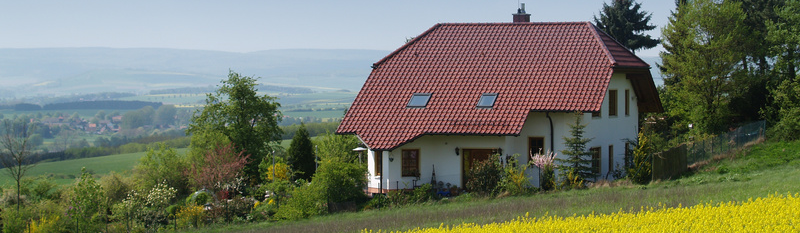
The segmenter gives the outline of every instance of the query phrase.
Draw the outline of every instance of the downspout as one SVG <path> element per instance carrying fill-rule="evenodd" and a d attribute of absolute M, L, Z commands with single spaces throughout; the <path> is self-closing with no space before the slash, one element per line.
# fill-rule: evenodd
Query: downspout
<path fill-rule="evenodd" d="M 546 112 L 546 117 L 548 118 L 550 125 L 550 150 L 553 151 L 554 151 L 554 136 L 553 123 L 552 119 L 549 115 L 549 112 Z"/>

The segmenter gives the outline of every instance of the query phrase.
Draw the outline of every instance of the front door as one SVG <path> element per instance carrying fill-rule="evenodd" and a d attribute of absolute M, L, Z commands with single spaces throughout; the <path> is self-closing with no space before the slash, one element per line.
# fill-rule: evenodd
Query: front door
<path fill-rule="evenodd" d="M 490 159 L 492 155 L 496 153 L 496 149 L 463 149 L 462 164 L 462 188 L 465 188 L 465 184 L 466 184 L 469 172 L 473 166 L 473 165 L 479 163 L 477 162 L 484 161 Z"/>

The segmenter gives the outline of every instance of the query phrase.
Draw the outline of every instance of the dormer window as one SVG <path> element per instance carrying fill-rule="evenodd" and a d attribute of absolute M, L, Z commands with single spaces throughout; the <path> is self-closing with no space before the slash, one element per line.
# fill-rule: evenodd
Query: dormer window
<path fill-rule="evenodd" d="M 431 96 L 431 93 L 414 93 L 411 98 L 407 105 L 407 108 L 425 108 Z"/>
<path fill-rule="evenodd" d="M 493 107 L 498 95 L 497 93 L 485 93 L 483 94 L 482 94 L 478 102 L 476 107 L 479 108 L 491 108 Z"/>

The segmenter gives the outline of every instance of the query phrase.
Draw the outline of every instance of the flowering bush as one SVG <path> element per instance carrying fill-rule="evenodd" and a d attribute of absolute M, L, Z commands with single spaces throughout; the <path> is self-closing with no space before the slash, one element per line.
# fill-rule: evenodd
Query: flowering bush
<path fill-rule="evenodd" d="M 545 191 L 554 189 L 555 185 L 554 165 L 553 162 L 557 154 L 549 150 L 545 154 L 541 154 L 541 150 L 535 154 L 530 154 L 530 160 L 535 166 L 539 168 L 540 176 L 540 188 Z"/>
<path fill-rule="evenodd" d="M 177 223 L 179 227 L 183 228 L 188 227 L 198 227 L 203 225 L 207 216 L 206 212 L 201 205 L 192 205 L 182 208 L 176 215 Z"/>
<path fill-rule="evenodd" d="M 452 227 L 443 225 L 437 228 L 415 229 L 405 232 L 422 233 L 453 232 L 798 232 L 800 228 L 800 194 L 789 194 L 785 196 L 779 195 L 771 195 L 765 198 L 750 199 L 744 202 L 707 203 L 685 208 L 680 206 L 673 208 L 667 208 L 662 205 L 658 208 L 643 208 L 636 212 L 620 212 L 609 214 L 593 214 L 582 216 L 560 217 L 556 216 L 530 217 L 526 215 L 508 222 L 481 225 L 466 223 Z"/>

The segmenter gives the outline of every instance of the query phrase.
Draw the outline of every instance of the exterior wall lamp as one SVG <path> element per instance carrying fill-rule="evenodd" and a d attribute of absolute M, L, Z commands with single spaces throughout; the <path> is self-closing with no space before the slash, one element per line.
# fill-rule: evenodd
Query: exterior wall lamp
<path fill-rule="evenodd" d="M 456 146 L 455 151 L 456 156 L 459 156 L 459 148 L 457 147 Z"/>
<path fill-rule="evenodd" d="M 393 162 L 394 158 L 392 154 L 390 154 L 389 157 L 389 162 Z"/>

